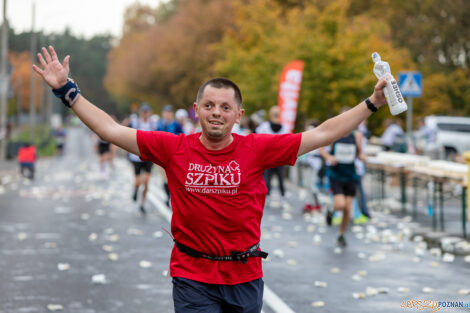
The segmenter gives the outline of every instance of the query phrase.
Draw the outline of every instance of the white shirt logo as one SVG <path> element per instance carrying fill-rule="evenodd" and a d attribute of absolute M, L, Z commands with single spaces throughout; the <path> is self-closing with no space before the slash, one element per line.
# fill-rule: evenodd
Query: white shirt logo
<path fill-rule="evenodd" d="M 239 164 L 235 161 L 231 161 L 228 165 L 219 165 L 215 166 L 211 164 L 207 164 L 189 163 L 188 170 L 186 176 L 185 187 L 186 191 L 191 192 L 203 193 L 224 194 L 234 195 L 238 193 L 238 188 L 241 181 L 241 172 Z"/>

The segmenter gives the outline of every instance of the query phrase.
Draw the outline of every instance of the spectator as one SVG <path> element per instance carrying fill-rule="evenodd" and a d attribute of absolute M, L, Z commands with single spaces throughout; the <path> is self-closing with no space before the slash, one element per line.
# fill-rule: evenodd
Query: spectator
<path fill-rule="evenodd" d="M 398 120 L 387 119 L 385 122 L 386 128 L 381 138 L 382 145 L 383 145 L 386 151 L 399 151 L 400 149 L 398 146 L 403 138 L 404 132 L 400 125 L 400 121 Z"/>

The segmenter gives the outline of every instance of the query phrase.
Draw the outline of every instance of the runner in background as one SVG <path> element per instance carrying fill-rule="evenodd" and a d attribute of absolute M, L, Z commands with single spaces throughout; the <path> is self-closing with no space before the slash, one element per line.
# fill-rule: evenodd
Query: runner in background
<path fill-rule="evenodd" d="M 62 125 L 60 125 L 53 131 L 53 135 L 55 139 L 56 147 L 56 152 L 58 156 L 62 156 L 66 139 L 66 134 L 65 130 Z"/>
<path fill-rule="evenodd" d="M 303 159 L 304 164 L 305 164 L 311 168 L 310 185 L 307 185 L 311 191 L 314 202 L 313 206 L 310 204 L 306 204 L 303 208 L 303 213 L 308 213 L 314 211 L 321 211 L 321 205 L 319 201 L 319 193 L 320 191 L 318 186 L 320 185 L 319 180 L 319 172 L 321 169 L 323 161 L 318 148 L 315 150 L 311 151 L 304 155 L 298 159 Z M 310 120 L 307 124 L 304 131 L 308 131 L 318 126 L 318 122 L 315 120 Z"/>
<path fill-rule="evenodd" d="M 280 119 L 280 110 L 278 106 L 272 106 L 269 110 L 268 117 L 269 115 L 269 120 L 261 123 L 256 129 L 256 133 L 263 134 L 284 134 L 288 133 L 287 128 L 281 124 Z M 263 173 L 264 178 L 267 189 L 267 194 L 269 197 L 271 190 L 271 181 L 274 174 L 278 179 L 280 192 L 282 197 L 281 202 L 283 202 L 285 197 L 284 178 L 284 166 L 281 166 L 268 169 Z"/>
<path fill-rule="evenodd" d="M 327 152 L 325 148 L 320 148 L 320 154 L 331 164 L 327 169 L 327 174 L 330 179 L 330 184 L 333 195 L 333 207 L 334 211 L 342 211 L 342 217 L 337 240 L 338 246 L 346 247 L 346 241 L 344 236 L 351 217 L 351 210 L 353 199 L 356 193 L 357 185 L 357 175 L 355 167 L 355 161 L 356 157 L 364 159 L 361 149 L 362 135 L 359 131 L 354 131 L 349 134 L 335 141 L 331 146 L 331 152 Z M 327 225 L 331 226 L 333 218 L 333 212 L 328 210 L 326 216 Z M 346 107 L 341 110 L 341 113 L 345 113 L 350 109 Z"/>
<path fill-rule="evenodd" d="M 176 121 L 182 126 L 182 129 L 184 134 L 189 135 L 195 132 L 195 128 L 194 124 L 191 119 L 188 118 L 188 111 L 184 109 L 178 109 L 175 114 Z"/>
<path fill-rule="evenodd" d="M 99 156 L 99 170 L 101 175 L 105 178 L 107 178 L 110 172 L 111 149 L 111 145 L 110 142 L 106 141 L 99 137 L 97 139 L 96 150 Z"/>
<path fill-rule="evenodd" d="M 153 163 L 146 161 L 142 161 L 138 155 L 130 153 L 129 152 L 128 157 L 133 166 L 135 178 L 134 183 L 134 189 L 132 199 L 137 203 L 140 188 L 143 184 L 143 190 L 141 194 L 141 199 L 139 209 L 142 214 L 146 214 L 145 204 L 149 181 Z M 132 115 L 127 126 L 135 129 L 147 131 L 153 131 L 157 128 L 155 121 L 151 119 L 152 111 L 151 107 L 146 103 L 142 103 L 138 112 L 138 116 Z"/>
<path fill-rule="evenodd" d="M 162 117 L 159 121 L 157 126 L 157 130 L 172 133 L 178 135 L 184 133 L 181 124 L 176 121 L 175 118 L 174 110 L 172 105 L 168 104 L 163 107 L 162 112 Z M 164 189 L 167 196 L 167 200 L 166 203 L 168 207 L 172 206 L 170 200 L 171 196 L 168 183 L 168 179 L 164 170 L 162 170 L 161 173 L 163 178 L 164 184 Z"/>

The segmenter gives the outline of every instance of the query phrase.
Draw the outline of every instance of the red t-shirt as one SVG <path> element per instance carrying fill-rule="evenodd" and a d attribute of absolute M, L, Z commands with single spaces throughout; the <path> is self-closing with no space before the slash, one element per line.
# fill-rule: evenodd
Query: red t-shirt
<path fill-rule="evenodd" d="M 204 147 L 199 139 L 200 133 L 189 135 L 175 135 L 167 132 L 145 131 L 137 130 L 137 140 L 142 160 L 151 161 L 163 167 L 167 174 L 173 212 L 171 227 L 172 234 L 177 241 L 195 250 L 212 255 L 227 256 L 232 251 L 244 251 L 260 241 L 260 225 L 267 191 L 262 174 L 265 169 L 287 164 L 291 165 L 295 164 L 302 134 L 271 135 L 267 134 L 251 134 L 247 136 L 232 134 L 234 141 L 222 150 L 210 150 Z M 233 285 L 250 281 L 262 277 L 261 257 L 249 257 L 247 264 L 237 261 L 213 261 L 201 258 L 195 258 L 179 251 L 175 246 L 171 254 L 170 271 L 171 277 L 182 277 L 205 283 Z"/>
<path fill-rule="evenodd" d="M 18 162 L 21 163 L 34 163 L 36 160 L 36 148 L 33 146 L 26 146 L 28 147 L 23 147 L 19 148 L 18 153 Z"/>

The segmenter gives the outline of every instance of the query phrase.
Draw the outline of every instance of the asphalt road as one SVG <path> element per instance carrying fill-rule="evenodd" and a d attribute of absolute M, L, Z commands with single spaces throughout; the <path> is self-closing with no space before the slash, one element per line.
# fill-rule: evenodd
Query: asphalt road
<path fill-rule="evenodd" d="M 171 293 L 171 279 L 167 276 L 172 240 L 161 228 L 169 229 L 168 221 L 158 208 L 163 201 L 160 178 L 155 168 L 150 192 L 155 200 L 147 202 L 148 214 L 144 217 L 139 214 L 138 207 L 131 199 L 133 176 L 130 164 L 123 158 L 117 158 L 113 172 L 106 176 L 100 173 L 89 134 L 85 129 L 69 129 L 65 156 L 41 160 L 38 164 L 37 179 L 31 183 L 12 174 L 2 178 L 0 196 L 0 312 L 19 313 L 59 311 L 88 313 L 97 312 L 173 312 Z M 470 264 L 458 256 L 451 262 L 445 262 L 438 250 L 426 250 L 423 242 L 409 241 L 409 235 L 416 226 L 409 217 L 397 217 L 383 210 L 373 212 L 375 219 L 368 223 L 351 228 L 347 234 L 348 248 L 337 250 L 335 244 L 337 228 L 325 226 L 323 215 L 301 215 L 300 208 L 310 198 L 306 192 L 290 185 L 286 203 L 282 208 L 275 193 L 268 202 L 262 224 L 262 249 L 270 253 L 269 259 L 263 263 L 265 284 L 290 308 L 284 311 L 270 300 L 265 302 L 264 312 L 387 312 L 438 311 L 411 303 L 408 308 L 401 306 L 408 301 L 457 301 L 465 304 L 470 301 Z M 439 312 L 464 312 L 466 308 L 446 308 L 441 303 Z"/>

